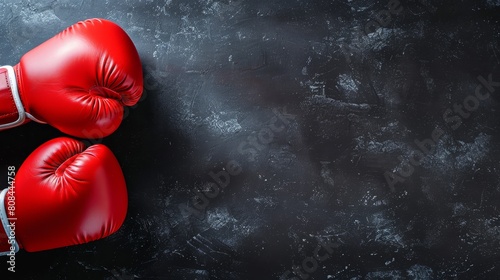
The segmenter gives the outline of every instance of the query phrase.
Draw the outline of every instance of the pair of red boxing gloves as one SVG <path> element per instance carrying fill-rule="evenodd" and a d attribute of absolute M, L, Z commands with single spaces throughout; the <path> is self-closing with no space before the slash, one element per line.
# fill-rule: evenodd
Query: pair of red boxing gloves
<path fill-rule="evenodd" d="M 100 136 L 107 136 L 117 129 L 123 118 L 125 106 L 131 106 L 137 103 L 143 92 L 142 66 L 135 46 L 124 30 L 111 21 L 100 19 L 91 19 L 77 23 L 25 54 L 17 65 L 0 67 L 0 129 L 6 129 L 23 124 L 31 120 L 51 125 L 67 135 L 80 138 L 87 138 L 88 133 L 98 131 Z M 18 170 L 13 167 L 8 167 L 9 182 L 1 183 L 8 185 L 0 193 L 0 255 L 13 255 L 20 248 L 32 252 L 85 243 L 103 238 L 117 231 L 124 221 L 127 211 L 128 199 L 125 181 L 120 165 L 110 149 L 100 143 L 86 148 L 83 142 L 69 137 L 60 137 L 43 144 L 30 154 Z"/>

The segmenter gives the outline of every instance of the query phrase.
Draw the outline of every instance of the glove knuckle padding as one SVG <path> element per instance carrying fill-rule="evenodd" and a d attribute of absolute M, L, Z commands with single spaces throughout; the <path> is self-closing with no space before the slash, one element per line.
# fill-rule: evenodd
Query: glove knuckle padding
<path fill-rule="evenodd" d="M 127 197 L 125 181 L 118 162 L 110 150 L 103 145 L 98 144 L 87 148 L 79 141 L 68 138 L 57 138 L 41 146 L 32 153 L 21 167 L 16 177 L 16 187 L 17 223 L 17 237 L 20 244 L 28 251 L 36 251 L 84 243 L 105 237 L 115 232 L 121 225 L 125 218 L 127 207 Z"/>
<path fill-rule="evenodd" d="M 131 106 L 137 103 L 143 93 L 143 85 L 142 68 L 138 54 L 133 43 L 124 30 L 117 25 L 107 20 L 93 19 L 77 23 L 25 54 L 15 68 L 18 77 L 20 94 L 27 111 L 39 120 L 46 122 L 66 133 L 80 137 L 87 137 L 83 132 L 96 129 L 100 130 L 104 136 L 113 132 L 119 125 L 123 117 L 123 106 Z"/>

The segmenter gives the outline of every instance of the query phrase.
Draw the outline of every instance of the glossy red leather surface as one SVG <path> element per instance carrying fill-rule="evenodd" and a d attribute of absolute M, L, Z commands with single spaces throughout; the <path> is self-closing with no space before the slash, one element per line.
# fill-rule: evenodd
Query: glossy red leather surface
<path fill-rule="evenodd" d="M 29 156 L 18 171 L 15 181 L 15 199 L 16 205 L 15 216 L 8 215 L 16 218 L 16 238 L 21 247 L 30 252 L 80 244 L 103 238 L 117 231 L 122 224 L 126 216 L 128 200 L 125 181 L 119 163 L 112 153 L 106 146 L 99 144 L 86 148 L 82 142 L 70 138 L 60 137 L 49 141 L 42 145 Z M 0 247 L 6 246 L 4 238 L 4 242 Z"/>
<path fill-rule="evenodd" d="M 25 110 L 39 120 L 45 122 L 70 135 L 86 138 L 98 138 L 106 136 L 115 131 L 123 118 L 123 106 L 132 106 L 139 100 L 143 91 L 143 78 L 141 62 L 134 44 L 122 28 L 110 21 L 101 19 L 91 19 L 73 25 L 25 54 L 14 68 L 21 97 Z"/>

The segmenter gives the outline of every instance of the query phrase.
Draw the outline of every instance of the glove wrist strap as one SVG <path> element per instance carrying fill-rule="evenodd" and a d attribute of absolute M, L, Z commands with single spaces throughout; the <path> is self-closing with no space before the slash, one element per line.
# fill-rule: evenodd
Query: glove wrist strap
<path fill-rule="evenodd" d="M 17 86 L 17 83 L 13 67 L 9 66 L 1 66 L 0 69 L 0 130 L 14 127 L 20 125 L 25 121 L 26 113 L 23 106 L 19 93 Z"/>
<path fill-rule="evenodd" d="M 5 198 L 7 193 L 9 189 L 7 188 L 0 192 L 0 218 L 3 230 L 5 233 L 5 239 L 7 240 L 7 244 L 0 244 L 0 248 L 4 248 L 4 245 L 7 251 L 0 251 L 0 256 L 5 255 L 9 255 L 17 253 L 19 250 L 19 246 L 17 241 L 15 237 L 15 222 L 16 218 L 8 218 L 7 213 L 5 207 Z M 0 237 L 2 237 L 2 232 L 0 229 Z"/>

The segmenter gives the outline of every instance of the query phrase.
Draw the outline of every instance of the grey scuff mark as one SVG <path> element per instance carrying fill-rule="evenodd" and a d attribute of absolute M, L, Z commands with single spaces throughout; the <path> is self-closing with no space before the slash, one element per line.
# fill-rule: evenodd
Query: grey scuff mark
<path fill-rule="evenodd" d="M 312 105 L 325 105 L 329 106 L 350 112 L 368 112 L 371 108 L 370 104 L 364 103 L 351 103 L 342 101 L 332 98 L 326 97 L 319 95 L 315 95 L 313 96 L 307 98 L 307 99 L 311 104 Z"/>
<path fill-rule="evenodd" d="M 403 151 L 407 151 L 411 146 L 405 143 L 392 140 L 387 140 L 381 141 L 373 140 L 372 138 L 368 138 L 364 136 L 360 136 L 355 138 L 356 144 L 355 151 L 361 151 L 366 152 L 372 154 L 381 154 L 399 152 Z"/>
<path fill-rule="evenodd" d="M 422 162 L 422 166 L 430 170 L 441 173 L 444 172 L 449 172 L 455 168 L 462 170 L 473 167 L 476 163 L 483 159 L 489 153 L 489 144 L 491 140 L 491 136 L 481 133 L 470 143 L 466 143 L 462 141 L 455 142 L 450 136 L 444 136 L 442 140 L 437 143 L 435 152 L 431 155 L 426 156 Z"/>
<path fill-rule="evenodd" d="M 346 74 L 342 74 L 338 76 L 337 82 L 338 88 L 339 86 L 343 90 L 344 94 L 348 95 L 352 93 L 357 93 L 359 88 L 360 82 L 352 77 L 351 75 Z"/>
<path fill-rule="evenodd" d="M 214 229 L 218 230 L 224 227 L 230 223 L 234 223 L 238 221 L 237 220 L 229 214 L 227 208 L 215 208 L 217 209 L 210 210 L 207 214 L 207 223 L 211 225 L 209 226 Z"/>
<path fill-rule="evenodd" d="M 212 130 L 216 133 L 220 135 L 228 135 L 236 133 L 240 131 L 241 131 L 242 127 L 241 126 L 236 118 L 232 118 L 228 120 L 223 121 L 220 116 L 226 112 L 220 112 L 220 114 L 215 113 L 217 112 L 212 112 L 212 115 L 205 118 L 205 121 Z"/>
<path fill-rule="evenodd" d="M 205 255 L 212 259 L 212 260 L 217 261 L 219 256 L 222 255 L 229 257 L 231 255 L 221 250 L 217 249 L 217 245 L 208 239 L 199 234 L 197 235 L 192 237 L 191 240 L 187 241 L 188 245 L 203 255 Z"/>
<path fill-rule="evenodd" d="M 329 167 L 327 166 L 331 163 L 329 162 L 323 162 L 325 161 L 321 162 L 321 176 L 326 184 L 327 184 L 333 187 L 335 186 L 335 182 L 331 171 Z"/>

